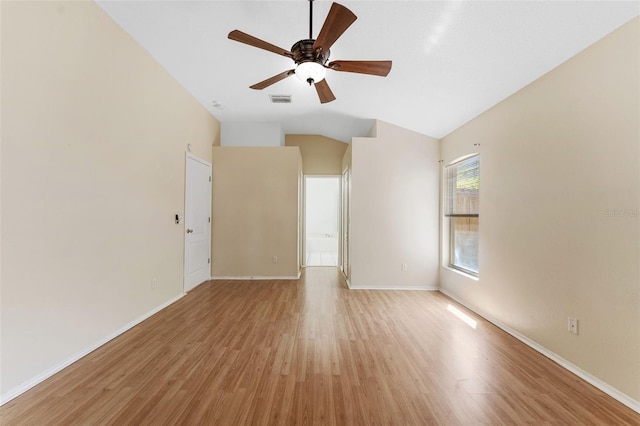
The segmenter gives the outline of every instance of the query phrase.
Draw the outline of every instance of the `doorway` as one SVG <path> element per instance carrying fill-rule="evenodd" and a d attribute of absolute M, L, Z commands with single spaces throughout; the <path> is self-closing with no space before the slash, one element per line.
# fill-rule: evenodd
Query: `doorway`
<path fill-rule="evenodd" d="M 341 220 L 341 245 L 342 243 L 341 252 L 342 253 L 341 260 L 341 269 L 348 283 L 350 278 L 349 257 L 350 253 L 349 246 L 350 222 L 350 209 L 349 211 L 350 193 L 349 171 L 347 168 L 342 175 L 342 202 L 341 211 L 342 215 Z"/>
<path fill-rule="evenodd" d="M 339 240 L 340 194 L 340 176 L 305 176 L 305 266 L 338 266 Z"/>

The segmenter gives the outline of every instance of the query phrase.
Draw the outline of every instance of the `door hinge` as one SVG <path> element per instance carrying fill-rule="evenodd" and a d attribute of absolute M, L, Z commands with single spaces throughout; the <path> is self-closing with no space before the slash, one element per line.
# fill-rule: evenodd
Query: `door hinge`
<path fill-rule="evenodd" d="M 209 216 L 208 221 L 210 223 L 211 223 L 211 219 Z"/>
<path fill-rule="evenodd" d="M 209 176 L 209 182 L 212 182 L 212 178 L 213 177 Z"/>
<path fill-rule="evenodd" d="M 210 264 L 210 258 L 208 258 L 208 264 Z"/>

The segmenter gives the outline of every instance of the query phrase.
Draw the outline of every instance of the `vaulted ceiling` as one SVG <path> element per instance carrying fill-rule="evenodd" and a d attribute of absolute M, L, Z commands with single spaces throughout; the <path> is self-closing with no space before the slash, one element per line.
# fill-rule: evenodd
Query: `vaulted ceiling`
<path fill-rule="evenodd" d="M 99 5 L 207 109 L 222 122 L 243 121 L 279 122 L 286 133 L 321 134 L 347 142 L 354 136 L 364 136 L 376 118 L 437 138 L 442 137 L 557 66 L 640 13 L 640 2 L 579 1 L 342 1 L 359 18 L 331 48 L 331 60 L 393 60 L 393 67 L 387 78 L 328 70 L 327 79 L 337 100 L 321 105 L 315 90 L 292 76 L 260 91 L 249 89 L 250 85 L 294 67 L 289 58 L 229 40 L 226 34 L 237 29 L 288 50 L 296 41 L 309 37 L 309 0 L 280 1 L 98 1 Z M 314 4 L 314 38 L 318 33 L 331 5 L 330 1 L 316 0 Z M 292 104 L 272 104 L 269 94 L 292 95 Z"/>

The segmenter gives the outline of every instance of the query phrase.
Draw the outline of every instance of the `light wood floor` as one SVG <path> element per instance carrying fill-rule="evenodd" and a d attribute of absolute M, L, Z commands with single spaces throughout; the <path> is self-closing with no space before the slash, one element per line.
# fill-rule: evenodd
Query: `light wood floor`
<path fill-rule="evenodd" d="M 456 425 L 471 424 L 640 425 L 640 416 L 436 291 L 348 291 L 335 268 L 308 268 L 300 281 L 216 281 L 201 285 L 179 301 L 1 408 L 2 425 L 88 424 L 208 424 L 225 425 L 248 424 L 342 424 Z M 447 310 L 450 304 L 478 321 L 475 330 Z"/>

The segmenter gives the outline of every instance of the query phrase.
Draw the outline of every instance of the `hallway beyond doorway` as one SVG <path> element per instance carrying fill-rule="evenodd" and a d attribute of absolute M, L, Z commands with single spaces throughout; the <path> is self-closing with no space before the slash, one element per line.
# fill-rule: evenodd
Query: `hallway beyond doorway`
<path fill-rule="evenodd" d="M 339 256 L 338 252 L 339 230 L 340 176 L 305 176 L 305 266 L 338 266 Z"/>

